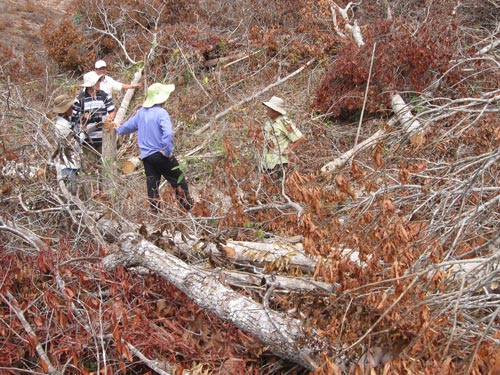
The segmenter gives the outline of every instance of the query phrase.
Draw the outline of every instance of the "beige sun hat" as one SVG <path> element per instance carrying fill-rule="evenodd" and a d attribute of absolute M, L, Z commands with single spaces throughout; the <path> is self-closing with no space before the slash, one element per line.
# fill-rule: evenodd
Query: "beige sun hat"
<path fill-rule="evenodd" d="M 102 76 L 94 71 L 90 71 L 90 72 L 84 74 L 83 79 L 84 83 L 80 86 L 85 87 L 91 87 L 96 85 Z"/>
<path fill-rule="evenodd" d="M 160 104 L 165 102 L 169 97 L 171 93 L 175 90 L 175 84 L 168 84 L 154 83 L 148 87 L 146 99 L 143 104 L 143 107 L 149 108 L 156 104 Z"/>
<path fill-rule="evenodd" d="M 50 109 L 52 113 L 58 114 L 62 114 L 68 111 L 72 106 L 74 102 L 74 99 L 69 96 L 65 94 L 57 96 L 54 100 L 54 106 Z"/>
<path fill-rule="evenodd" d="M 281 114 L 284 115 L 286 114 L 286 110 L 284 108 L 284 100 L 276 96 L 272 96 L 270 100 L 266 102 L 262 102 L 264 105 Z"/>

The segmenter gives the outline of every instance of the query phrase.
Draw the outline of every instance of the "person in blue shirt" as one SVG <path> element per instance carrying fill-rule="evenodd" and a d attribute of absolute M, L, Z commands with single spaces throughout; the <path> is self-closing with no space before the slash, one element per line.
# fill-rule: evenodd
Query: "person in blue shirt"
<path fill-rule="evenodd" d="M 151 208 L 154 212 L 158 211 L 160 181 L 162 176 L 167 180 L 175 191 L 177 199 L 185 210 L 190 211 L 193 206 L 193 201 L 189 193 L 188 185 L 185 177 L 174 154 L 174 136 L 173 129 L 169 114 L 161 105 L 166 102 L 170 95 L 175 89 L 175 85 L 155 83 L 148 87 L 146 99 L 140 109 L 129 119 L 116 129 L 117 134 L 129 134 L 138 131 L 138 145 L 140 149 L 140 157 L 143 163 L 146 175 L 147 193 Z"/>

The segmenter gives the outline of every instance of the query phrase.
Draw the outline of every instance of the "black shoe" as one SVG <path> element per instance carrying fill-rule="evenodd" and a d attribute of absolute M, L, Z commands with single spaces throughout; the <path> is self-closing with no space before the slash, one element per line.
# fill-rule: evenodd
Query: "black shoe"
<path fill-rule="evenodd" d="M 193 200 L 188 194 L 187 196 L 182 198 L 180 202 L 183 207 L 186 211 L 189 211 L 193 208 L 194 204 Z"/>
<path fill-rule="evenodd" d="M 176 193 L 177 198 L 182 207 L 187 211 L 189 211 L 193 208 L 194 204 L 193 200 L 190 195 L 189 192 L 181 191 L 177 190 Z"/>

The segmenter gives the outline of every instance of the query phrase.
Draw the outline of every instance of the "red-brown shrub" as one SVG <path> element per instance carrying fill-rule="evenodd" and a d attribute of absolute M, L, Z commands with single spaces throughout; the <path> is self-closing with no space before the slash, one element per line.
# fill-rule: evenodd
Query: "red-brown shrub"
<path fill-rule="evenodd" d="M 388 106 L 391 91 L 408 92 L 418 92 L 422 91 L 439 76 L 446 71 L 453 56 L 455 49 L 452 24 L 443 25 L 438 22 L 429 22 L 421 27 L 418 33 L 412 33 L 404 23 L 396 20 L 379 22 L 369 25 L 365 34 L 366 45 L 360 48 L 352 41 L 342 46 L 339 50 L 338 57 L 332 65 L 328 73 L 319 86 L 314 104 L 317 109 L 332 119 L 349 116 L 361 110 L 363 103 L 369 72 L 373 44 L 376 43 L 373 68 L 366 106 L 366 113 L 372 113 L 385 110 Z"/>
<path fill-rule="evenodd" d="M 84 36 L 82 32 L 77 29 L 71 20 L 65 19 L 58 25 L 50 21 L 45 24 L 40 31 L 49 56 L 62 68 L 70 70 L 82 72 L 89 69 L 93 68 L 93 64 L 95 59 L 95 54 L 88 39 Z"/>

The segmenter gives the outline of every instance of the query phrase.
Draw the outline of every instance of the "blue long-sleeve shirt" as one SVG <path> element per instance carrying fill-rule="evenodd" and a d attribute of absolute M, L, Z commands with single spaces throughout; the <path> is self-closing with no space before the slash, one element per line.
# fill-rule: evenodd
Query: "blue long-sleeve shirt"
<path fill-rule="evenodd" d="M 157 152 L 163 152 L 165 156 L 170 156 L 174 150 L 174 137 L 173 130 L 169 114 L 166 110 L 157 104 L 150 108 L 141 108 L 129 119 L 116 129 L 117 134 L 129 134 L 138 131 L 138 145 L 140 149 L 140 157 L 143 159 Z"/>

